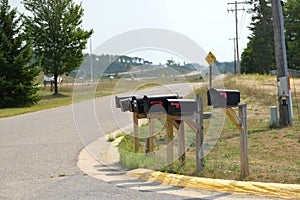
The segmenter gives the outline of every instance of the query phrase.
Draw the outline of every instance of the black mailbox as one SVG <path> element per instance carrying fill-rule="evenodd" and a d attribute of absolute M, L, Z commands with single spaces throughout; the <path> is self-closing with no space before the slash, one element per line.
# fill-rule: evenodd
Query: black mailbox
<path fill-rule="evenodd" d="M 167 113 L 167 114 L 176 115 L 190 114 L 194 114 L 196 110 L 196 101 L 193 99 L 168 99 L 164 101 L 164 106 Z"/>
<path fill-rule="evenodd" d="M 168 95 L 153 95 L 149 96 L 145 95 L 143 99 L 144 101 L 144 111 L 145 113 L 154 112 L 165 112 L 165 108 L 163 106 L 164 101 L 167 99 L 177 99 L 180 97 L 176 94 L 170 94 Z"/>
<path fill-rule="evenodd" d="M 133 96 L 131 102 L 130 107 L 130 111 L 133 112 L 140 114 L 144 113 L 144 99 L 142 98 L 138 98 L 140 97 Z"/>
<path fill-rule="evenodd" d="M 120 101 L 126 99 L 130 99 L 133 97 L 131 96 L 115 96 L 116 109 L 117 108 L 121 108 L 121 106 Z"/>
<path fill-rule="evenodd" d="M 120 102 L 121 111 L 124 112 L 126 112 L 130 110 L 131 101 L 131 97 L 130 99 L 128 98 L 126 99 L 121 99 Z"/>
<path fill-rule="evenodd" d="M 218 108 L 224 108 L 233 106 L 237 106 L 240 102 L 240 93 L 238 90 L 234 90 L 216 89 L 212 88 L 208 90 L 207 94 L 208 102 L 208 106 L 212 106 Z"/>

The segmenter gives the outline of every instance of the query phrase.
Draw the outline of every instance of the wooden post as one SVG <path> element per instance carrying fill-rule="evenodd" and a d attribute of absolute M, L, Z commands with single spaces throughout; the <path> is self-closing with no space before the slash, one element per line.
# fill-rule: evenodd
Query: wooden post
<path fill-rule="evenodd" d="M 146 140 L 146 152 L 147 154 L 153 152 L 154 150 L 154 119 L 150 118 L 149 119 L 149 125 L 148 132 L 148 136 Z"/>
<path fill-rule="evenodd" d="M 185 164 L 185 142 L 184 125 L 184 121 L 182 120 L 181 119 L 178 131 L 178 156 L 180 163 L 180 167 L 183 167 Z"/>
<path fill-rule="evenodd" d="M 209 68 L 210 77 L 209 80 L 209 89 L 213 88 L 212 87 L 212 65 L 210 65 Z"/>
<path fill-rule="evenodd" d="M 133 114 L 133 118 L 134 134 L 134 151 L 137 152 L 138 152 L 139 148 L 139 134 L 138 119 L 138 114 L 134 112 Z"/>
<path fill-rule="evenodd" d="M 280 104 L 279 102 L 279 109 L 280 117 L 281 115 L 279 122 L 281 123 L 279 123 L 281 127 L 288 127 L 289 123 L 289 121 L 288 117 L 285 117 L 289 115 L 288 111 L 289 107 L 288 109 L 287 99 L 283 99 L 281 96 L 279 99 Z"/>
<path fill-rule="evenodd" d="M 167 115 L 167 118 L 165 126 L 166 127 L 167 135 L 167 160 L 168 164 L 171 164 L 173 161 L 173 136 L 174 138 L 173 133 L 173 124 L 171 116 Z"/>
<path fill-rule="evenodd" d="M 197 108 L 196 112 L 197 116 L 197 122 L 198 128 L 196 134 L 196 163 L 197 171 L 200 172 L 203 170 L 204 164 L 204 159 L 203 140 L 203 105 L 201 97 L 198 95 L 196 95 Z"/>
<path fill-rule="evenodd" d="M 241 120 L 236 114 L 235 111 L 231 108 L 225 108 L 224 111 L 228 117 L 232 122 L 240 131 L 243 130 L 242 122 L 242 118 Z"/>
<path fill-rule="evenodd" d="M 241 121 L 242 129 L 240 129 L 240 154 L 241 172 L 241 179 L 243 179 L 249 175 L 248 160 L 248 138 L 247 119 L 247 105 L 245 104 L 241 104 L 243 105 L 239 105 L 239 117 Z"/>

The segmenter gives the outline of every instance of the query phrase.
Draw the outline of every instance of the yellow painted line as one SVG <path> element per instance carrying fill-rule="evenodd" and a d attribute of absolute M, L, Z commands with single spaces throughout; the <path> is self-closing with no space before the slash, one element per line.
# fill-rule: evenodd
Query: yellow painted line
<path fill-rule="evenodd" d="M 213 179 L 197 177 L 185 176 L 181 175 L 164 173 L 146 169 L 137 169 L 128 172 L 128 175 L 147 180 L 151 182 L 158 182 L 174 186 L 178 186 L 190 188 L 209 190 L 213 191 L 222 192 L 236 193 L 241 194 L 250 194 L 260 196 L 264 196 L 284 198 L 291 199 L 300 199 L 300 184 L 285 184 L 271 183 L 253 182 L 239 181 L 229 180 Z"/>

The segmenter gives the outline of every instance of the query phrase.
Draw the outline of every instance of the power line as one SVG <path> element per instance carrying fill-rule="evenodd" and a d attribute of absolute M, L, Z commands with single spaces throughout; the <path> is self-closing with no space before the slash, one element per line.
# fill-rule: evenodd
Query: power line
<path fill-rule="evenodd" d="M 239 29 L 240 28 L 239 30 L 241 31 L 239 31 L 240 35 L 242 34 L 244 26 L 246 19 L 246 12 L 243 12 L 242 16 L 241 17 L 241 21 Z"/>
<path fill-rule="evenodd" d="M 235 1 L 234 3 L 226 3 L 229 5 L 233 5 L 236 7 L 228 9 L 228 12 L 235 12 L 235 16 L 236 30 L 236 49 L 237 61 L 238 71 L 238 75 L 240 75 L 240 67 L 239 50 L 239 44 L 238 40 L 239 36 L 238 31 L 238 21 L 237 12 L 240 11 L 245 11 L 245 9 L 243 8 L 238 8 L 238 5 L 241 4 L 248 4 L 248 2 L 239 2 Z"/>

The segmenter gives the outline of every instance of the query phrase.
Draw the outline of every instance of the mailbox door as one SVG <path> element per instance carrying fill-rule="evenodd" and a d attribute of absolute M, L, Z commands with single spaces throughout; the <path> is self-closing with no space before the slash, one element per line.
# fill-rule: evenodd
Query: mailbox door
<path fill-rule="evenodd" d="M 115 96 L 116 109 L 117 108 L 121 108 L 121 104 L 120 101 L 124 99 L 130 99 L 133 97 L 131 96 Z"/>
<path fill-rule="evenodd" d="M 120 99 L 120 104 L 121 110 L 122 112 L 126 112 L 130 110 L 130 106 L 131 102 L 130 99 L 122 99 L 121 101 Z"/>

